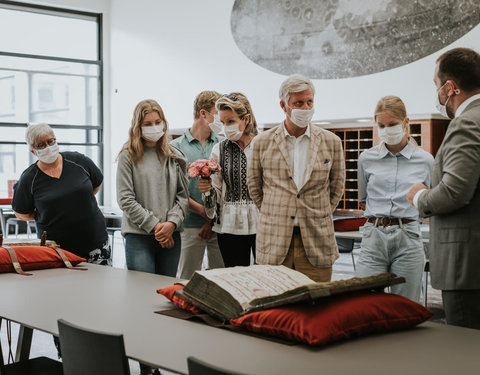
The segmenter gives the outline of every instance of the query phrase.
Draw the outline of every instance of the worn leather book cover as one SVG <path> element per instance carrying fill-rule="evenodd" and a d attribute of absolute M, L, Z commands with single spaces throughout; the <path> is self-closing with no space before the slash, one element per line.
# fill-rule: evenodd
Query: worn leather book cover
<path fill-rule="evenodd" d="M 254 265 L 247 267 L 238 267 L 217 269 L 205 271 L 197 271 L 185 285 L 183 291 L 176 292 L 180 297 L 218 318 L 226 320 L 233 319 L 248 313 L 302 301 L 313 301 L 329 296 L 366 290 L 381 290 L 388 286 L 404 282 L 404 278 L 398 277 L 392 273 L 384 273 L 374 276 L 320 283 L 315 282 L 301 273 L 283 266 Z"/>

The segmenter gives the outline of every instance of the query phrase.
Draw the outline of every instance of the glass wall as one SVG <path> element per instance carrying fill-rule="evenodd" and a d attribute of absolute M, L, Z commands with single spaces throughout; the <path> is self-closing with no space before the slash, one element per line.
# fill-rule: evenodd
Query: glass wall
<path fill-rule="evenodd" d="M 26 129 L 29 123 L 47 122 L 54 129 L 61 151 L 71 150 L 81 152 L 88 156 L 102 169 L 103 161 L 102 135 L 103 131 L 102 82 L 102 60 L 101 41 L 102 19 L 100 14 L 87 13 L 42 6 L 26 5 L 8 1 L 0 3 L 0 85 L 0 198 L 9 196 L 8 181 L 18 179 L 21 173 L 36 159 L 27 148 L 24 137 Z"/>

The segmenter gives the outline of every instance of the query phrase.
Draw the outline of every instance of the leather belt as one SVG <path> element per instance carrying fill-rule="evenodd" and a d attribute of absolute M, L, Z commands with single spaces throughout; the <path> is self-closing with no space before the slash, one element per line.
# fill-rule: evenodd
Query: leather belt
<path fill-rule="evenodd" d="M 404 224 L 412 222 L 417 220 L 403 218 L 383 217 L 369 217 L 367 221 L 374 224 L 374 226 L 381 226 L 385 227 L 388 226 L 400 225 L 400 223 Z"/>
<path fill-rule="evenodd" d="M 33 274 L 25 272 L 24 272 L 21 266 L 14 249 L 9 246 L 5 245 L 1 246 L 6 249 L 10 256 L 12 263 L 15 272 L 21 275 L 27 276 L 31 276 Z"/>

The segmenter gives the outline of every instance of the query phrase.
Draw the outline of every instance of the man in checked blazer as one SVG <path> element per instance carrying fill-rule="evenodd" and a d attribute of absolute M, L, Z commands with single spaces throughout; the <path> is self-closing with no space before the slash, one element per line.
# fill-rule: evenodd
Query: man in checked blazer
<path fill-rule="evenodd" d="M 260 264 L 284 265 L 302 272 L 315 281 L 330 281 L 332 273 L 332 265 L 338 257 L 338 250 L 334 234 L 332 215 L 342 195 L 345 181 L 345 167 L 341 140 L 333 133 L 312 125 L 314 98 L 314 86 L 308 78 L 300 75 L 292 75 L 282 83 L 279 91 L 280 105 L 286 115 L 284 122 L 276 127 L 258 135 L 254 141 L 251 159 L 249 163 L 247 180 L 250 196 L 259 210 L 256 241 L 256 262 Z"/>
<path fill-rule="evenodd" d="M 430 190 L 421 184 L 415 184 L 408 193 L 407 199 L 418 208 L 421 217 L 430 216 L 430 265 L 432 286 L 437 289 L 441 289 L 447 324 L 480 329 L 480 55 L 471 49 L 457 48 L 446 52 L 438 58 L 433 79 L 437 89 L 437 107 L 442 114 L 452 118 L 442 143 L 436 155 L 432 177 L 432 186 Z"/>

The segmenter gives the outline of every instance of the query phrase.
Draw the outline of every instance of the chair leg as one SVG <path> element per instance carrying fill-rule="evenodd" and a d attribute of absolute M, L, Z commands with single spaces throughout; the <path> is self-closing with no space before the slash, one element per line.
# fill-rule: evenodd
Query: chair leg
<path fill-rule="evenodd" d="M 114 249 L 115 235 L 115 231 L 113 231 L 112 234 L 111 249 L 111 253 L 112 263 L 113 261 L 113 255 Z"/>
<path fill-rule="evenodd" d="M 356 270 L 355 260 L 354 258 L 353 249 L 351 252 L 352 262 L 354 270 L 355 272 Z"/>
<path fill-rule="evenodd" d="M 425 274 L 424 293 L 424 306 L 427 307 L 427 303 L 428 285 L 428 277 L 429 273 L 427 272 L 423 273 Z"/>

